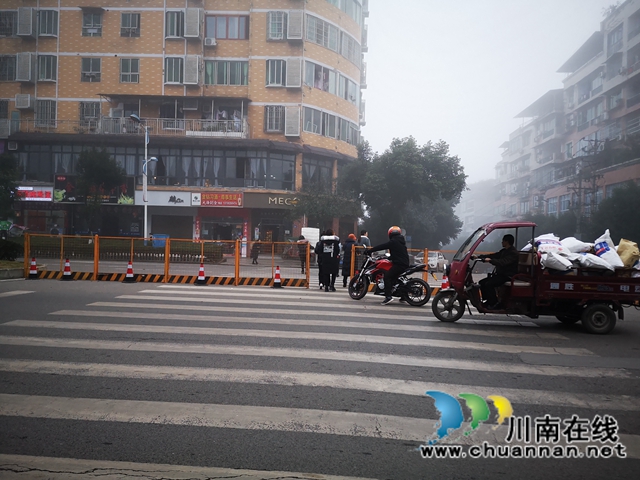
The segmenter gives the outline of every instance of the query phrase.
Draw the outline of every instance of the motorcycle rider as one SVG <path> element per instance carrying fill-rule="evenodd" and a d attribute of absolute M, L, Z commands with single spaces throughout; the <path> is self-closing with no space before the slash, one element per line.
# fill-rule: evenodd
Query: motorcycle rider
<path fill-rule="evenodd" d="M 390 260 L 393 266 L 384 274 L 385 296 L 382 305 L 386 305 L 393 301 L 392 290 L 399 277 L 410 265 L 410 263 L 405 239 L 399 226 L 392 226 L 388 231 L 389 241 L 384 243 L 367 249 L 365 253 L 370 254 L 371 252 L 388 249 L 390 253 Z"/>

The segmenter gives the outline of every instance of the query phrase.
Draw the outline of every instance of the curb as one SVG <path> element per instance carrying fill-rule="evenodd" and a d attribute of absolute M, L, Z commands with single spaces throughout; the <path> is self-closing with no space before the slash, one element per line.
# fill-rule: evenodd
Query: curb
<path fill-rule="evenodd" d="M 0 269 L 0 280 L 7 279 L 24 278 L 24 269 L 22 268 L 10 268 L 8 269 Z"/>

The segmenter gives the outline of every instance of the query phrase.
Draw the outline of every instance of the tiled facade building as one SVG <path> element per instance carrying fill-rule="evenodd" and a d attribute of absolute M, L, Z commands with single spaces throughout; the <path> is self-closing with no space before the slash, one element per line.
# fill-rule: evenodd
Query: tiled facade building
<path fill-rule="evenodd" d="M 159 159 L 148 163 L 148 231 L 184 238 L 232 239 L 240 235 L 276 242 L 297 234 L 301 224 L 286 219 L 284 213 L 303 186 L 318 185 L 330 191 L 341 167 L 356 157 L 365 105 L 360 91 L 366 86 L 366 34 L 367 0 L 129 0 L 70 2 L 66 0 L 5 0 L 0 8 L 0 148 L 18 156 L 22 173 L 20 211 L 23 223 L 33 232 L 46 231 L 56 222 L 65 233 L 84 233 L 73 194 L 76 161 L 83 148 L 105 148 L 125 170 L 129 180 L 122 190 L 135 200 L 134 205 L 119 205 L 117 195 L 103 207 L 102 234 L 141 235 L 141 178 L 145 155 L 145 126 L 149 133 L 147 157 Z M 354 219 L 334 220 L 334 230 L 353 230 Z"/>
<path fill-rule="evenodd" d="M 566 73 L 563 88 L 549 91 L 518 115 L 524 122 L 503 145 L 502 159 L 496 166 L 497 192 L 494 207 L 495 218 L 515 218 L 531 213 L 557 215 L 570 211 L 586 219 L 601 200 L 611 195 L 613 189 L 629 180 L 640 181 L 640 158 L 615 165 L 600 164 L 593 154 L 605 148 L 605 142 L 612 147 L 622 147 L 626 139 L 640 132 L 640 0 L 628 0 L 609 11 L 600 28 L 560 67 L 559 72 Z"/>

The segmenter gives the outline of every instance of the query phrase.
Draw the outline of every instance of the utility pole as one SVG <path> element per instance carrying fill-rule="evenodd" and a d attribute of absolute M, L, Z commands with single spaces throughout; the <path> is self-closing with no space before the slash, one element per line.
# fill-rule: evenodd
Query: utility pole
<path fill-rule="evenodd" d="M 574 210 L 576 213 L 576 229 L 575 236 L 581 241 L 583 212 L 582 213 L 583 204 L 582 200 L 583 190 L 582 184 L 584 171 L 583 160 L 578 160 L 576 163 L 576 173 L 578 185 L 577 186 L 575 207 Z M 590 140 L 585 140 L 591 144 L 587 147 L 583 147 L 582 151 L 586 153 L 585 157 L 592 159 L 588 166 L 590 168 L 595 165 L 595 157 L 600 149 L 600 145 L 604 143 L 604 141 L 597 139 Z"/>

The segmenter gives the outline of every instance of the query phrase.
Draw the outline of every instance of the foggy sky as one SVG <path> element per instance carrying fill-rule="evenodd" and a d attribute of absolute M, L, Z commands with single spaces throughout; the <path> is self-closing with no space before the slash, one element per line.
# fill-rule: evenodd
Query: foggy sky
<path fill-rule="evenodd" d="M 369 52 L 365 54 L 368 87 L 364 92 L 367 125 L 362 128 L 363 137 L 381 154 L 395 137 L 414 136 L 420 145 L 441 139 L 449 144 L 451 154 L 460 156 L 469 183 L 495 177 L 494 165 L 502 158 L 500 146 L 523 121 L 513 117 L 549 90 L 562 87 L 565 75 L 555 72 L 600 26 L 605 8 L 615 2 L 611 0 L 409 0 L 369 0 L 368 37 Z"/>

